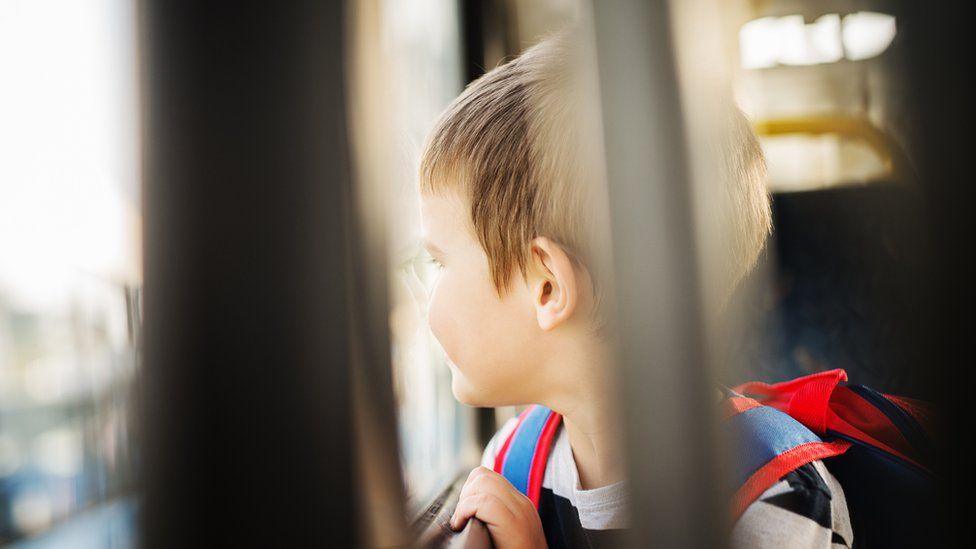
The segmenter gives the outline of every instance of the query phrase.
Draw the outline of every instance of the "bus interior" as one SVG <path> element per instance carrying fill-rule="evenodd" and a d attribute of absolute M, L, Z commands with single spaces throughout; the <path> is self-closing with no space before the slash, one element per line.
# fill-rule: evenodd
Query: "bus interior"
<path fill-rule="evenodd" d="M 627 546 L 714 547 L 727 543 L 718 501 L 724 496 L 701 471 L 724 460 L 707 413 L 707 395 L 695 383 L 775 382 L 842 367 L 857 383 L 936 404 L 940 421 L 936 476 L 946 480 L 968 465 L 963 448 L 972 294 L 970 102 L 964 77 L 972 63 L 963 3 L 866 0 L 351 0 L 313 3 L 0 0 L 0 545 L 20 548 L 236 546 L 491 547 L 490 535 L 478 520 L 456 533 L 447 524 L 468 471 L 480 462 L 486 442 L 523 407 L 471 408 L 455 400 L 443 351 L 427 327 L 426 298 L 437 275 L 420 245 L 417 164 L 424 138 L 441 112 L 471 81 L 567 25 L 582 28 L 597 62 L 613 246 L 610 261 L 616 285 L 637 296 L 619 300 L 621 398 L 626 414 L 634 517 Z M 699 310 L 708 299 L 710 164 L 701 146 L 716 129 L 709 106 L 728 92 L 753 124 L 766 160 L 774 230 L 757 266 L 730 301 L 735 320 L 712 331 Z M 936 499 L 919 505 L 918 522 L 905 528 L 904 546 L 943 546 L 966 525 L 964 485 L 939 481 Z M 660 326 L 671 345 L 650 345 L 646 326 Z M 695 261 L 681 260 L 682 249 L 698 252 Z M 670 235 L 660 246 L 648 233 Z"/>

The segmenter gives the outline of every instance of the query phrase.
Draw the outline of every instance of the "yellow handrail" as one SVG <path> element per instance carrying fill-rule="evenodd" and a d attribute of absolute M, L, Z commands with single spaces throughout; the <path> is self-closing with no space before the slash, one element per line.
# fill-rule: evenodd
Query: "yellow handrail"
<path fill-rule="evenodd" d="M 754 125 L 757 133 L 762 136 L 798 134 L 808 134 L 817 135 L 834 134 L 863 141 L 876 153 L 890 174 L 905 174 L 906 159 L 900 147 L 867 118 L 845 115 L 818 115 L 814 116 L 776 118 L 757 121 Z"/>

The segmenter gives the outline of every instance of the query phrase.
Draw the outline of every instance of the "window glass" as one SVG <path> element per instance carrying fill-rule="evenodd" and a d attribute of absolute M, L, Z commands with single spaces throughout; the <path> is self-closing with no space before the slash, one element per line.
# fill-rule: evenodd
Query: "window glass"
<path fill-rule="evenodd" d="M 140 231 L 134 16 L 131 0 L 39 1 L 0 0 L 0 319 L 0 545 L 30 536 L 39 544 L 55 546 L 66 540 L 90 540 L 94 546 L 127 539 L 131 527 L 136 435 L 130 410 L 140 319 Z"/>
<path fill-rule="evenodd" d="M 462 89 L 458 5 L 452 0 L 390 0 L 379 4 L 379 46 L 387 68 L 385 90 L 390 104 L 387 127 L 392 131 L 389 180 L 384 189 L 387 194 L 389 242 L 391 257 L 391 321 L 395 395 L 397 399 L 404 473 L 412 506 L 420 504 L 457 472 L 460 466 L 478 458 L 475 440 L 473 410 L 458 403 L 452 395 L 450 372 L 426 322 L 427 296 L 435 281 L 436 269 L 420 246 L 420 223 L 416 173 L 423 140 L 437 116 Z"/>

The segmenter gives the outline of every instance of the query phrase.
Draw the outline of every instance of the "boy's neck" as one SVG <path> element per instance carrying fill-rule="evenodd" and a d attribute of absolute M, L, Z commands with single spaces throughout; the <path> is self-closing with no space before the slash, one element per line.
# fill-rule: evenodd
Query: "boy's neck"
<path fill-rule="evenodd" d="M 609 419 L 610 415 L 603 415 L 604 411 L 594 410 L 585 412 L 582 424 L 578 413 L 571 417 L 564 414 L 563 418 L 579 477 L 581 488 L 587 490 L 609 485 L 624 479 L 624 467 L 621 452 L 622 435 L 619 424 Z"/>
<path fill-rule="evenodd" d="M 582 489 L 592 489 L 612 484 L 623 479 L 625 475 L 624 461 L 622 457 L 623 428 L 618 407 L 619 402 L 609 353 L 603 348 L 578 349 L 559 360 L 559 370 L 570 375 L 560 376 L 565 382 L 564 386 L 556 388 L 544 404 L 562 415 Z"/>

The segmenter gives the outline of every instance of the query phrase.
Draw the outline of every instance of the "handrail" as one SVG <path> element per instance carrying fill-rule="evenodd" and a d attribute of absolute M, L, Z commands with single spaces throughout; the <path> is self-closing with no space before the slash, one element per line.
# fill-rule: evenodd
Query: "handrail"
<path fill-rule="evenodd" d="M 795 134 L 825 135 L 833 134 L 858 140 L 868 145 L 878 156 L 890 175 L 907 175 L 907 158 L 901 147 L 871 121 L 865 117 L 842 114 L 819 115 L 773 118 L 760 120 L 754 123 L 755 131 L 761 136 L 775 136 Z"/>

